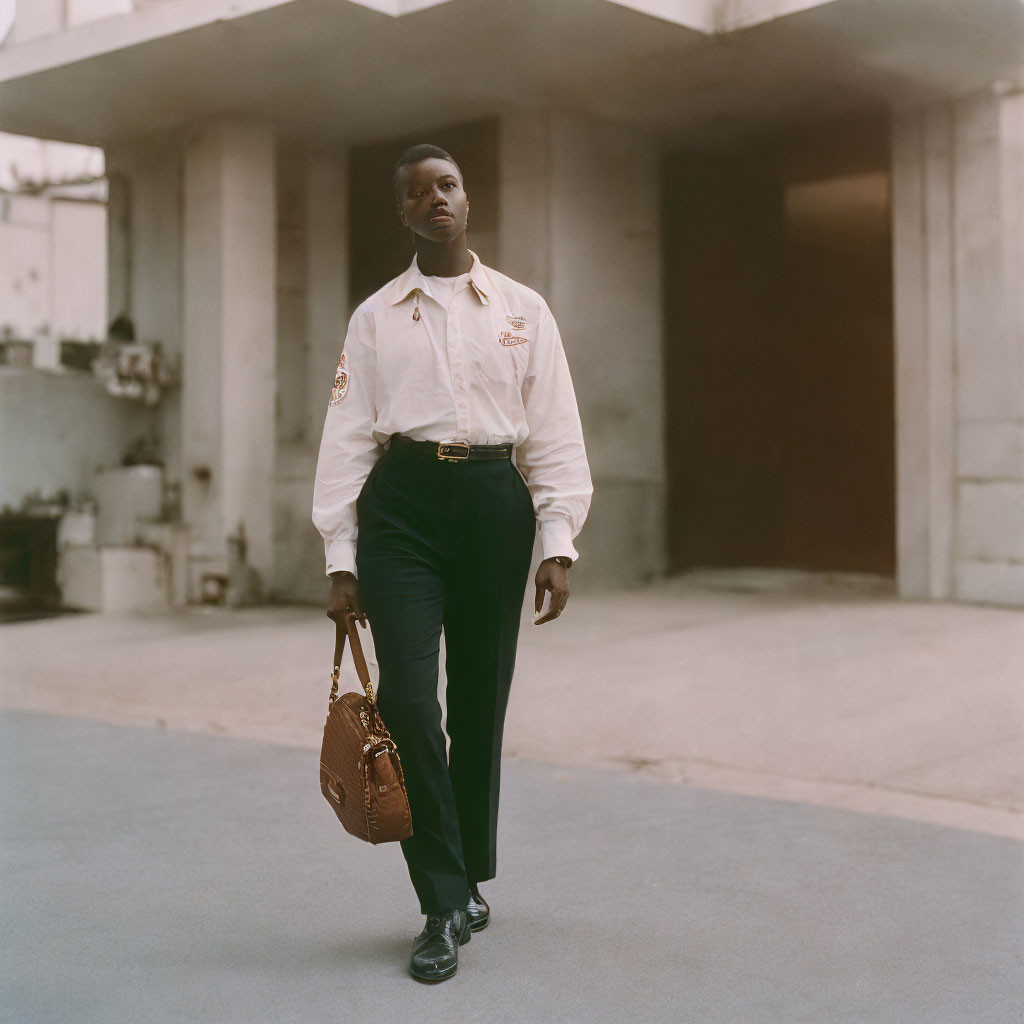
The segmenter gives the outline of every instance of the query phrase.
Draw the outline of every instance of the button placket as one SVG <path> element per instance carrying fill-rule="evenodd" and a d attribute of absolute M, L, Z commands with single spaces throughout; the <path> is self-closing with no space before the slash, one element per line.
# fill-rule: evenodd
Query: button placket
<path fill-rule="evenodd" d="M 454 293 L 448 312 L 448 353 L 451 372 L 456 414 L 456 429 L 459 437 L 469 438 L 469 425 L 468 394 L 466 386 L 461 333 L 461 320 L 456 305 L 456 297 Z"/>

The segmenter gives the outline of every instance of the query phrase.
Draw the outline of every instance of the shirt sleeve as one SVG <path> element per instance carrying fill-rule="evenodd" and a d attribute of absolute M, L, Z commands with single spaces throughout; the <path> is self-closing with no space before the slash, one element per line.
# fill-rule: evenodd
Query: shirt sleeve
<path fill-rule="evenodd" d="M 517 448 L 517 464 L 529 488 L 540 525 L 542 559 L 563 555 L 576 560 L 579 556 L 572 543 L 584 524 L 589 509 L 593 488 L 572 381 L 560 336 L 554 319 L 545 303 L 522 389 L 528 432 L 527 439 Z"/>
<path fill-rule="evenodd" d="M 344 569 L 356 574 L 356 547 L 357 525 L 356 500 L 371 469 L 385 449 L 373 438 L 373 427 L 376 419 L 375 402 L 376 356 L 372 314 L 356 311 L 350 321 L 326 416 L 316 469 L 312 515 L 313 523 L 324 538 L 327 575 Z"/>

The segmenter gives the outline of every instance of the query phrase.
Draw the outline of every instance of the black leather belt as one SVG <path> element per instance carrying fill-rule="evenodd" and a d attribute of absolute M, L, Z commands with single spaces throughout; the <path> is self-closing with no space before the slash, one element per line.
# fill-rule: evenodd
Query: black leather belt
<path fill-rule="evenodd" d="M 510 459 L 514 447 L 512 443 L 496 445 L 472 445 L 462 442 L 452 441 L 446 442 L 416 441 L 395 433 L 391 439 L 391 449 L 408 452 L 446 462 L 458 462 L 472 460 Z"/>

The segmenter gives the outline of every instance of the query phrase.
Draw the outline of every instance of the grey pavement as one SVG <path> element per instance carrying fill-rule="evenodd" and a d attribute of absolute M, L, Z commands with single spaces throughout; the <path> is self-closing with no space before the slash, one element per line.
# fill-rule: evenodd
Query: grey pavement
<path fill-rule="evenodd" d="M 504 769 L 498 879 L 483 888 L 493 905 L 493 924 L 464 947 L 457 977 L 437 987 L 422 986 L 404 973 L 409 944 L 420 925 L 398 847 L 369 848 L 345 834 L 317 790 L 316 751 L 263 742 L 9 710 L 1 716 L 4 1018 L 10 1024 L 366 1022 L 601 1022 L 1003 1024 L 1021 1021 L 1024 936 L 1021 844 L 1012 839 L 891 817 L 708 790 L 613 771 L 509 760 Z"/>
<path fill-rule="evenodd" d="M 575 594 L 559 624 L 534 629 L 527 609 L 506 731 L 498 878 L 485 887 L 495 922 L 464 948 L 457 977 L 432 989 L 405 974 L 410 941 L 422 924 L 398 847 L 366 847 L 343 832 L 318 790 L 317 752 L 326 706 L 331 626 L 313 608 L 195 609 L 168 615 L 81 616 L 0 626 L 1 1021 L 19 1024 L 437 1021 L 747 1024 L 1016 1024 L 1024 1018 L 1024 614 L 1009 609 L 898 602 L 880 581 L 744 571 L 695 574 L 640 590 Z"/>

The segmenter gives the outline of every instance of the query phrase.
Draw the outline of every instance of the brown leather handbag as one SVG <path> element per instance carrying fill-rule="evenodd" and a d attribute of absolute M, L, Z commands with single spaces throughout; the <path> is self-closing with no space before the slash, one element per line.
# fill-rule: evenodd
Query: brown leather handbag
<path fill-rule="evenodd" d="M 331 690 L 320 759 L 320 787 L 344 828 L 354 836 L 374 844 L 404 839 L 412 835 L 412 821 L 402 768 L 397 749 L 379 713 L 353 613 L 348 612 L 344 623 L 337 623 Z M 338 695 L 338 681 L 346 634 L 349 638 L 355 667 L 365 694 L 355 692 Z"/>

